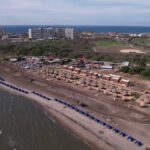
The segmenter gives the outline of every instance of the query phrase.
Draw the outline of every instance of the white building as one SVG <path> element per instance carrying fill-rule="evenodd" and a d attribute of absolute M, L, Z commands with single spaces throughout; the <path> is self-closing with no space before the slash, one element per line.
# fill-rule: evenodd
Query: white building
<path fill-rule="evenodd" d="M 30 29 L 28 30 L 29 38 L 30 39 L 36 40 L 41 39 L 63 39 L 65 38 L 70 39 L 74 39 L 74 29 L 72 28 L 32 28 L 34 29 Z"/>
<path fill-rule="evenodd" d="M 10 39 L 9 36 L 10 35 L 2 35 L 1 38 L 2 41 L 5 41 Z"/>
<path fill-rule="evenodd" d="M 28 30 L 29 38 L 30 39 L 41 39 L 41 28 L 37 28 L 35 29 L 30 29 Z"/>
<path fill-rule="evenodd" d="M 0 27 L 0 35 L 4 35 L 5 34 L 5 30 L 4 29 Z"/>
<path fill-rule="evenodd" d="M 142 34 L 139 34 L 134 33 L 130 34 L 130 37 L 142 37 Z"/>
<path fill-rule="evenodd" d="M 72 28 L 66 28 L 65 31 L 65 37 L 68 39 L 74 39 L 74 29 Z"/>
<path fill-rule="evenodd" d="M 33 29 L 29 29 L 28 33 L 29 35 L 29 39 L 53 39 L 53 28 L 35 28 Z"/>

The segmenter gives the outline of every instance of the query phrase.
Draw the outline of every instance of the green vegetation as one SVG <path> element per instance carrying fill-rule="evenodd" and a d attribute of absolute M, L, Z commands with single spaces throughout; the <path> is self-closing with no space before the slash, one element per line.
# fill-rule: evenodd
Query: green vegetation
<path fill-rule="evenodd" d="M 133 97 L 134 97 L 132 102 L 135 101 L 140 98 L 141 95 L 138 93 L 133 93 Z"/>
<path fill-rule="evenodd" d="M 99 40 L 101 41 L 96 41 L 96 45 L 99 46 L 121 46 L 126 44 L 123 43 L 118 41 L 112 40 Z"/>
<path fill-rule="evenodd" d="M 134 67 L 123 67 L 119 70 L 125 73 L 133 74 L 137 74 L 141 75 L 145 78 L 150 80 L 150 69 L 142 66 L 138 66 Z"/>
<path fill-rule="evenodd" d="M 133 58 L 134 62 L 132 63 L 135 64 L 131 67 L 123 67 L 119 70 L 122 72 L 132 74 L 138 74 L 143 76 L 144 78 L 149 79 L 150 79 L 150 68 L 146 67 L 146 64 L 149 60 L 144 59 L 147 57 L 145 56 L 146 57 L 141 58 L 143 57 L 138 57 L 134 60 Z"/>
<path fill-rule="evenodd" d="M 128 61 L 132 63 L 137 65 L 141 65 L 142 64 L 143 66 L 150 62 L 150 54 L 147 53 L 146 55 L 142 54 L 123 54 L 117 53 L 119 54 L 113 54 L 97 53 L 92 50 L 94 45 L 93 42 L 81 40 L 68 41 L 66 40 L 60 40 L 56 41 L 42 41 L 38 42 L 18 43 L 0 43 L 0 55 L 1 59 L 3 59 L 8 56 L 12 56 L 16 57 L 23 56 L 31 56 L 31 55 L 35 56 L 39 56 L 53 55 L 57 57 L 64 58 L 64 57 L 69 58 L 78 58 L 81 56 L 83 56 L 87 58 L 88 59 L 98 61 L 110 61 L 117 62 L 124 61 Z"/>
<path fill-rule="evenodd" d="M 66 59 L 78 58 L 82 56 L 90 60 L 99 61 L 108 61 L 117 62 L 128 61 L 135 66 L 140 66 L 140 68 L 136 67 L 130 68 L 122 68 L 122 71 L 125 72 L 133 74 L 140 74 L 146 78 L 150 78 L 149 75 L 149 69 L 145 67 L 147 63 L 150 63 L 150 55 L 148 52 L 145 56 L 145 54 L 123 54 L 117 53 L 119 54 L 113 54 L 97 53 L 93 51 L 93 49 L 95 42 L 91 41 L 79 40 L 72 40 L 74 41 L 66 40 L 59 40 L 55 41 L 41 41 L 37 42 L 17 43 L 11 43 L 3 42 L 5 43 L 0 42 L 0 56 L 2 61 L 0 61 L 1 62 L 6 62 L 8 61 L 10 57 L 9 56 L 17 57 L 17 58 L 21 56 L 46 56 L 50 55 L 55 56 L 61 58 L 68 58 Z M 67 62 L 61 62 L 64 64 Z"/>
<path fill-rule="evenodd" d="M 150 54 L 145 55 L 135 54 L 108 54 L 110 55 L 106 54 L 100 54 L 94 53 L 96 54 L 88 55 L 87 54 L 87 58 L 92 60 L 101 61 L 110 61 L 117 62 L 128 61 L 133 64 L 142 66 L 146 66 L 146 64 L 150 62 Z"/>
<path fill-rule="evenodd" d="M 150 46 L 150 38 L 140 37 L 138 38 L 134 38 L 130 41 L 134 44 L 135 44 L 143 46 Z"/>
<path fill-rule="evenodd" d="M 72 41 L 68 40 L 59 40 L 55 41 L 42 41 L 36 42 L 18 43 L 0 43 L 0 54 L 4 54 L 8 56 L 8 55 L 19 56 L 30 56 L 28 55 L 37 56 L 47 55 L 51 54 L 57 57 L 75 57 L 81 55 L 81 51 L 83 53 L 85 53 L 91 50 L 92 48 L 91 44 L 87 41 L 77 40 Z"/>

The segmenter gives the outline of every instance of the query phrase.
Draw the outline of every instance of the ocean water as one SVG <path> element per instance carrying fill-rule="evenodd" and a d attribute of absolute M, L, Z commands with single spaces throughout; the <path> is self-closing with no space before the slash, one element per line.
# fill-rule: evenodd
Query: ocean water
<path fill-rule="evenodd" d="M 17 96 L 7 93 L 3 91 L 0 91 L 0 150 L 91 150 L 91 148 L 80 140 L 76 138 L 67 131 L 62 128 L 59 124 L 54 122 L 46 115 L 41 107 L 35 103 L 23 97 Z"/>
<path fill-rule="evenodd" d="M 19 26 L 2 26 L 7 32 L 20 33 L 24 33 L 28 32 L 29 27 L 30 28 L 43 27 L 53 27 L 51 28 L 56 27 L 61 28 L 70 27 L 74 28 L 76 32 L 81 32 L 88 31 L 98 33 L 106 33 L 111 32 L 128 33 L 150 33 L 150 27 L 146 27 L 130 26 L 50 26 L 52 25 L 48 26 L 43 26 L 45 25 L 41 26 L 37 25 L 32 26 L 28 25 L 21 26 L 17 25 Z"/>

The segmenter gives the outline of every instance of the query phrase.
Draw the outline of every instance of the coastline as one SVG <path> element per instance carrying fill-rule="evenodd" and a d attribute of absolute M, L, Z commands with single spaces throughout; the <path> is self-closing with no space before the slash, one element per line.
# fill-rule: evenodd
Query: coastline
<path fill-rule="evenodd" d="M 94 140 L 95 139 L 93 135 L 86 129 L 81 126 L 76 122 L 72 119 L 62 114 L 60 111 L 56 110 L 49 105 L 45 103 L 44 102 L 44 101 L 36 97 L 30 95 L 26 95 L 13 90 L 6 87 L 0 85 L 0 89 L 1 89 L 5 91 L 13 94 L 14 95 L 18 96 L 22 96 L 26 98 L 27 98 L 27 100 L 31 101 L 31 100 L 40 106 L 46 114 L 49 119 L 58 124 L 65 130 L 70 133 L 74 136 L 79 139 L 90 147 L 94 150 L 116 150 L 112 148 L 105 145 L 105 142 L 101 141 L 101 144 L 95 143 Z"/>
<path fill-rule="evenodd" d="M 114 149 L 123 150 L 130 149 L 134 150 L 139 149 L 133 142 L 128 141 L 126 138 L 122 138 L 119 134 L 115 134 L 111 129 L 111 131 L 107 129 L 90 120 L 82 115 L 67 108 L 53 101 L 46 101 L 34 95 L 29 95 L 29 96 L 15 92 L 10 89 L 5 89 L 15 94 L 27 97 L 29 100 L 31 99 L 40 105 L 49 117 L 56 120 L 56 123 L 58 123 L 65 129 L 70 132 L 77 137 L 79 137 L 84 142 L 90 145 L 93 149 L 98 150 L 109 150 Z M 23 69 L 14 70 L 13 66 L 6 66 L 0 69 L 5 71 L 0 73 L 8 82 L 20 87 L 27 89 L 31 92 L 33 90 L 38 92 L 49 97 L 57 98 L 59 99 L 63 99 L 71 104 L 77 104 L 74 100 L 86 99 L 87 103 L 89 99 L 91 102 L 89 108 L 85 108 L 83 109 L 90 112 L 96 116 L 102 118 L 100 114 L 101 112 L 98 113 L 96 109 L 96 111 L 91 108 L 96 108 L 96 105 L 102 105 L 102 107 L 98 107 L 101 111 L 110 111 L 110 113 L 115 113 L 121 109 L 117 110 L 113 108 L 117 104 L 115 103 L 114 105 L 107 103 L 108 109 L 104 106 L 103 99 L 108 102 L 112 99 L 108 99 L 108 97 L 100 97 L 101 98 L 99 102 L 94 99 L 94 98 L 90 97 L 89 93 L 87 93 L 85 98 L 81 93 L 75 93 L 79 91 L 72 92 L 73 88 L 69 83 L 69 90 L 64 88 L 62 82 L 55 81 L 53 85 L 53 81 L 49 81 L 43 80 L 37 76 L 36 79 L 37 83 L 28 83 L 28 76 L 33 77 L 30 72 L 25 73 Z M 131 127 L 125 129 L 120 125 L 120 129 L 124 130 L 135 136 L 135 138 L 140 139 L 139 132 L 137 133 L 131 132 L 133 122 L 131 120 L 131 125 L 128 120 L 121 120 L 117 118 L 125 124 L 127 123 L 123 121 L 127 121 Z M 122 113 L 126 112 L 129 109 L 125 109 L 125 107 L 122 107 Z M 140 127 L 143 124 L 141 119 Z M 87 90 L 82 89 L 82 93 Z M 143 145 L 140 149 L 142 150 L 144 149 Z M 110 108 L 110 104 L 113 105 Z M 135 128 L 136 132 L 138 130 Z M 71 90 L 71 93 L 68 91 Z M 145 141 L 145 139 L 141 141 Z"/>
<path fill-rule="evenodd" d="M 68 108 L 66 108 L 60 104 L 56 103 L 52 98 L 50 101 L 46 101 L 32 94 L 31 90 L 29 93 L 30 94 L 24 94 L 16 92 L 12 89 L 10 89 L 7 87 L 1 85 L 1 87 L 10 92 L 18 95 L 23 96 L 37 103 L 43 107 L 45 112 L 46 110 L 51 118 L 53 116 L 57 121 L 60 124 L 65 128 L 69 129 L 69 131 L 75 135 L 81 137 L 82 141 L 87 144 L 93 149 L 98 150 L 120 150 L 122 149 L 122 145 L 123 143 L 123 147 L 129 148 L 132 147 L 132 150 L 137 149 L 139 148 L 129 143 L 129 145 L 126 145 L 128 141 L 123 141 L 113 134 L 107 129 L 98 125 L 98 124 L 87 118 L 73 111 Z M 110 143 L 114 141 L 114 140 L 119 142 L 120 143 L 119 145 L 115 144 L 115 142 L 112 144 Z M 105 140 L 110 137 L 110 141 Z M 103 133 L 105 133 L 105 137 L 103 137 Z"/>

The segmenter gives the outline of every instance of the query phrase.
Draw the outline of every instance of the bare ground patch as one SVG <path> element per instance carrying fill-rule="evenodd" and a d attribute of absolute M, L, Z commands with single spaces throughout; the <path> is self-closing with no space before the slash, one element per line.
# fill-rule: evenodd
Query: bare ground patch
<path fill-rule="evenodd" d="M 132 46 L 106 46 L 108 47 L 100 46 L 96 46 L 98 47 L 94 47 L 93 50 L 95 52 L 99 53 L 103 53 L 108 54 L 106 53 L 113 54 L 122 54 L 120 53 L 124 54 L 135 53 L 140 54 L 144 54 L 148 52 L 149 51 L 144 50 L 144 49 Z"/>
<path fill-rule="evenodd" d="M 142 54 L 146 53 L 142 51 L 137 49 L 123 49 L 119 51 L 122 53 L 132 53 Z"/>

